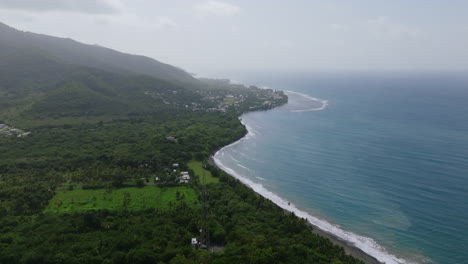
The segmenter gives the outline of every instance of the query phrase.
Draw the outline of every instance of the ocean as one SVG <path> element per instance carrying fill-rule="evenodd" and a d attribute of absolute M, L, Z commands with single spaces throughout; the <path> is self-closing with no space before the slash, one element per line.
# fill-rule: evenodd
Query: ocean
<path fill-rule="evenodd" d="M 250 132 L 243 139 L 218 151 L 214 157 L 217 164 L 269 199 L 325 230 L 351 243 L 385 263 L 434 263 L 453 264 L 468 263 L 468 75 L 448 73 L 323 73 L 319 74 L 266 74 L 235 76 L 238 81 L 288 91 L 289 103 L 274 110 L 248 113 L 240 117 Z"/>

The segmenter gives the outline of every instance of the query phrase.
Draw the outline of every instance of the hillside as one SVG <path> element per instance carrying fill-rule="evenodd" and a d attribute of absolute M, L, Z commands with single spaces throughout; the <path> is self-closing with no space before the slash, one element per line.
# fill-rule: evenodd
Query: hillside
<path fill-rule="evenodd" d="M 16 50 L 1 59 L 0 62 L 0 120 L 18 125 L 27 125 L 28 121 L 40 120 L 44 123 L 53 120 L 68 118 L 69 123 L 73 121 L 70 117 L 93 117 L 102 120 L 131 115 L 146 115 L 183 106 L 195 102 L 199 102 L 201 97 L 193 91 L 167 81 L 148 76 L 134 75 L 123 75 L 85 66 L 66 64 L 54 57 L 34 50 Z M 148 93 L 158 95 L 149 97 Z"/>
<path fill-rule="evenodd" d="M 118 73 L 135 74 L 143 74 L 152 76 L 161 79 L 183 81 L 189 82 L 194 81 L 193 77 L 182 69 L 163 63 L 147 57 L 127 54 L 110 49 L 94 45 L 88 45 L 69 39 L 55 37 L 28 32 L 19 31 L 0 22 L 0 58 L 16 50 L 27 50 L 45 53 L 58 59 L 67 64 L 74 64 L 97 68 L 104 70 Z"/>

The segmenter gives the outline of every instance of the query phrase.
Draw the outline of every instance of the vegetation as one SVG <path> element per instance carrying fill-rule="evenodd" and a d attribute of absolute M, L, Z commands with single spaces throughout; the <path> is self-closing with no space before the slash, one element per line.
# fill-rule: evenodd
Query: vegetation
<path fill-rule="evenodd" d="M 22 136 L 0 134 L 0 263 L 285 263 L 360 263 L 329 241 L 312 233 L 304 220 L 284 211 L 215 167 L 199 162 L 221 147 L 242 137 L 247 132 L 238 119 L 239 113 L 259 109 L 267 109 L 283 104 L 287 99 L 281 92 L 234 85 L 221 81 L 174 82 L 149 76 L 123 74 L 109 66 L 91 67 L 78 59 L 59 57 L 60 53 L 49 53 L 35 49 L 22 50 L 3 42 L 12 34 L 9 28 L 0 42 L 0 124 L 20 129 Z M 224 250 L 217 252 L 193 249 L 190 244 L 192 237 L 210 237 L 204 243 Z M 192 177 L 188 183 L 180 183 L 180 177 L 186 173 Z M 49 41 L 59 48 L 61 41 Z M 73 44 L 62 50 L 73 49 Z"/>
<path fill-rule="evenodd" d="M 213 177 L 213 176 L 211 172 L 205 168 L 207 164 L 203 164 L 202 162 L 194 160 L 191 160 L 187 165 L 192 171 L 193 169 L 194 174 L 198 176 L 200 183 L 204 185 L 212 183 L 218 183 L 220 179 Z"/>
<path fill-rule="evenodd" d="M 197 195 L 193 189 L 182 186 L 167 188 L 163 188 L 152 186 L 148 186 L 143 188 L 132 187 L 128 188 L 110 189 L 82 190 L 83 189 L 73 190 L 58 190 L 53 198 L 49 201 L 49 205 L 44 211 L 44 213 L 66 213 L 93 210 L 126 210 L 137 211 L 149 209 L 154 209 L 167 210 L 184 202 L 189 207 L 194 207 L 199 204 Z"/>

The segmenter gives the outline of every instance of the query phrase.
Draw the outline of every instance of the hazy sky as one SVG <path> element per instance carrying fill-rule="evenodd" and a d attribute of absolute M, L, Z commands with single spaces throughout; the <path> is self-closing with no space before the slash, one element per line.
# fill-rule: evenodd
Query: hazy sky
<path fill-rule="evenodd" d="M 208 1 L 200 0 L 16 0 L 0 0 L 0 21 L 18 29 L 69 38 L 91 44 L 97 44 L 130 53 L 146 55 L 161 61 L 179 66 L 191 72 L 207 75 L 240 70 L 265 71 L 370 70 L 468 70 L 468 0 L 268 0 Z"/>

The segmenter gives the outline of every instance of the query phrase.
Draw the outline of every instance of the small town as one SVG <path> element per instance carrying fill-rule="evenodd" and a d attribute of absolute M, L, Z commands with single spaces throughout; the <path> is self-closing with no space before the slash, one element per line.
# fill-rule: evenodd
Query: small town
<path fill-rule="evenodd" d="M 153 92 L 147 90 L 144 94 L 156 100 L 161 100 L 166 105 L 170 105 L 176 107 L 182 107 L 194 111 L 217 112 L 235 112 L 239 113 L 248 111 L 263 110 L 269 109 L 283 104 L 287 102 L 287 97 L 283 91 L 271 89 L 265 89 L 254 86 L 249 86 L 242 84 L 237 84 L 227 79 L 213 79 L 201 78 L 200 81 L 205 85 L 195 92 L 201 96 L 198 98 L 192 98 L 193 101 L 189 103 L 176 101 L 174 95 L 180 95 L 180 91 Z"/>

